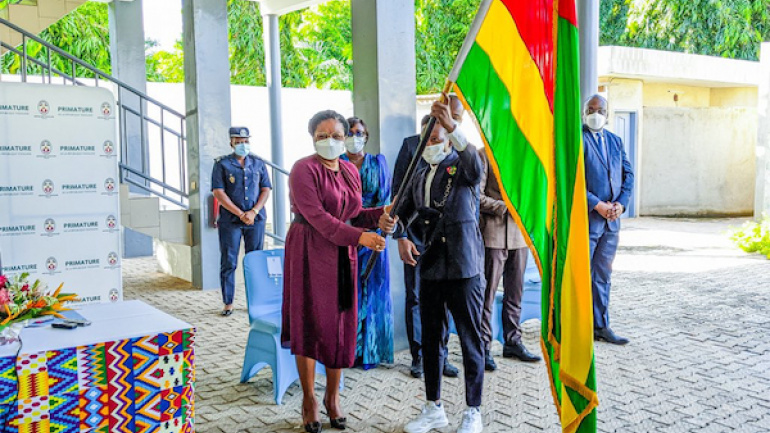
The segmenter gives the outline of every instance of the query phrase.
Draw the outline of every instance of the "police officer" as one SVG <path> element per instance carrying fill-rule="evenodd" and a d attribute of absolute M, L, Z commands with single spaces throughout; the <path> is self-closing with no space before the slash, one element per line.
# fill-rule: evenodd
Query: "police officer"
<path fill-rule="evenodd" d="M 230 143 L 233 153 L 216 159 L 212 175 L 212 190 L 221 207 L 221 213 L 218 220 L 218 227 L 221 257 L 220 279 L 224 308 L 221 314 L 226 317 L 232 314 L 234 293 L 234 273 L 236 269 L 241 238 L 244 239 L 246 253 L 263 248 L 266 214 L 264 207 L 272 188 L 265 164 L 260 158 L 250 153 L 249 130 L 244 127 L 231 127 L 229 131 Z"/>

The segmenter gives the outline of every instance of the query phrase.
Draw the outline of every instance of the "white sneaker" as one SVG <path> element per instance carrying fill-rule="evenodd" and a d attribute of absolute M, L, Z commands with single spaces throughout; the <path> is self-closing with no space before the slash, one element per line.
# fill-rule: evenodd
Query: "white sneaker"
<path fill-rule="evenodd" d="M 443 406 L 436 405 L 434 402 L 429 401 L 424 406 L 420 415 L 415 419 L 409 422 L 404 428 L 404 433 L 426 433 L 432 429 L 445 427 L 449 424 Z"/>
<path fill-rule="evenodd" d="M 462 421 L 456 433 L 482 433 L 483 427 L 482 418 L 479 409 L 476 407 L 470 407 L 464 411 Z"/>

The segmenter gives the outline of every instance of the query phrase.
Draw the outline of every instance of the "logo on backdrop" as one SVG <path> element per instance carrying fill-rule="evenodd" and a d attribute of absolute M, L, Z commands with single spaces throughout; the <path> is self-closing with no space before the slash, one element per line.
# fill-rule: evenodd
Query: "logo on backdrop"
<path fill-rule="evenodd" d="M 0 185 L 0 196 L 28 196 L 34 194 L 34 185 Z"/>
<path fill-rule="evenodd" d="M 21 236 L 33 234 L 36 230 L 36 226 L 33 224 L 28 224 L 26 225 L 16 225 L 0 226 L 0 237 Z"/>
<path fill-rule="evenodd" d="M 58 262 L 56 258 L 52 256 L 46 259 L 45 264 L 45 269 L 44 273 L 52 275 L 59 272 L 57 271 L 58 267 Z"/>
<path fill-rule="evenodd" d="M 56 221 L 52 218 L 47 218 L 43 224 L 43 231 L 40 236 L 51 237 L 59 235 L 60 234 L 56 232 L 57 228 Z"/>
<path fill-rule="evenodd" d="M 102 194 L 109 195 L 113 195 L 116 193 L 115 188 L 115 180 L 112 178 L 106 178 L 104 182 L 104 186 L 105 192 Z"/>
<path fill-rule="evenodd" d="M 37 110 L 38 114 L 34 117 L 45 119 L 50 118 L 55 117 L 49 113 L 51 113 L 51 107 L 49 103 L 44 100 L 40 100 L 37 105 Z"/>
<path fill-rule="evenodd" d="M 42 189 L 43 195 L 41 196 L 47 197 L 51 197 L 56 195 L 55 193 L 54 195 L 55 190 L 55 186 L 53 181 L 49 179 L 47 179 L 43 181 L 42 185 Z"/>
<path fill-rule="evenodd" d="M 119 231 L 119 229 L 117 219 L 114 215 L 108 215 L 105 222 L 105 227 L 103 231 L 103 232 L 110 233 L 114 233 Z"/>
<path fill-rule="evenodd" d="M 111 104 L 107 102 L 103 102 L 100 107 L 100 112 L 102 115 L 98 117 L 101 119 L 108 119 L 112 118 L 112 108 Z"/>
<path fill-rule="evenodd" d="M 53 153 L 53 147 L 52 143 L 48 140 L 43 140 L 40 144 L 39 149 L 41 154 L 37 156 L 46 159 L 51 158 L 56 156 Z"/>
<path fill-rule="evenodd" d="M 32 155 L 32 146 L 28 145 L 0 145 L 0 155 L 5 156 L 17 156 Z"/>
<path fill-rule="evenodd" d="M 109 269 L 113 269 L 117 267 L 118 266 L 119 258 L 117 253 L 115 252 L 110 252 L 107 256 L 107 265 L 105 268 Z"/>
<path fill-rule="evenodd" d="M 109 298 L 111 302 L 117 302 L 119 299 L 119 292 L 116 288 L 112 288 L 109 292 Z"/>
<path fill-rule="evenodd" d="M 102 147 L 104 154 L 103 156 L 108 156 L 106 157 L 115 156 L 114 152 L 115 148 L 114 144 L 112 141 L 108 140 L 104 142 Z"/>

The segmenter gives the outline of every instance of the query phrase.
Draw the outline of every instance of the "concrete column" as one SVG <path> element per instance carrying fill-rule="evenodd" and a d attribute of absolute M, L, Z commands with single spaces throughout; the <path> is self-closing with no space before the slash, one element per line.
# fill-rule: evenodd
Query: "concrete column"
<path fill-rule="evenodd" d="M 263 15 L 266 74 L 270 108 L 271 146 L 272 162 L 280 167 L 285 168 L 283 154 L 282 113 L 281 90 L 281 61 L 279 21 L 277 15 Z M 276 173 L 272 180 L 274 204 L 273 215 L 273 221 L 275 225 L 274 231 L 277 236 L 285 238 L 286 234 L 287 212 L 286 198 L 288 195 L 284 176 Z"/>
<path fill-rule="evenodd" d="M 219 247 L 217 231 L 210 226 L 212 211 L 211 176 L 215 158 L 230 153 L 228 133 L 231 118 L 230 73 L 228 51 L 227 0 L 183 0 L 183 17 L 187 150 L 190 197 L 189 201 L 193 227 L 193 235 L 191 255 L 192 263 L 192 281 L 194 286 L 204 289 L 219 289 Z"/>
<path fill-rule="evenodd" d="M 405 137 L 415 134 L 416 115 L 415 38 L 414 0 L 352 0 L 352 10 L 354 107 L 355 115 L 365 120 L 369 128 L 370 136 L 367 152 L 384 154 L 392 171 L 398 152 Z M 395 330 L 395 349 L 399 350 L 407 347 L 404 318 L 404 307 L 405 295 L 403 283 L 403 265 L 399 258 L 396 243 L 391 241 L 389 251 L 391 287 Z"/>
<path fill-rule="evenodd" d="M 145 40 L 143 25 L 143 0 L 127 1 L 112 1 L 108 9 L 112 71 L 112 75 L 139 91 L 146 94 Z M 120 138 L 121 146 L 126 146 L 128 158 L 122 162 L 134 168 L 143 170 L 147 162 L 142 159 L 147 153 L 141 150 L 146 145 L 142 138 L 142 124 L 140 118 L 127 113 L 125 124 Z M 150 256 L 154 253 L 152 237 L 124 227 L 122 231 L 123 237 L 123 257 L 133 257 Z M 117 99 L 124 106 L 140 112 L 140 100 L 136 95 L 130 92 L 118 90 Z M 129 191 L 135 194 L 146 194 L 148 193 L 130 184 Z"/>
<path fill-rule="evenodd" d="M 581 91 L 581 101 L 584 102 L 589 97 L 598 92 L 598 66 L 599 32 L 599 0 L 578 0 L 577 5 L 579 33 L 580 69 Z"/>
<path fill-rule="evenodd" d="M 770 215 L 770 43 L 766 42 L 761 44 L 760 65 L 760 81 L 758 91 L 758 136 L 756 152 L 756 173 L 755 196 L 754 215 L 758 220 L 764 212 Z"/>

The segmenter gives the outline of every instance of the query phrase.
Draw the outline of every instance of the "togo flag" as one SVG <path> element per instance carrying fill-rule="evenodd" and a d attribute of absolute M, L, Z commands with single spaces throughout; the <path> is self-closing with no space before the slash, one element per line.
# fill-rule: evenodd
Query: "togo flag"
<path fill-rule="evenodd" d="M 598 405 L 593 350 L 593 318 L 588 235 L 588 217 L 583 154 L 579 76 L 578 32 L 574 0 L 483 0 L 449 77 L 458 95 L 472 115 L 485 142 L 487 155 L 500 184 L 503 197 L 535 257 L 542 276 L 542 319 L 541 342 L 554 399 L 564 432 L 596 433 L 596 409 Z"/>

